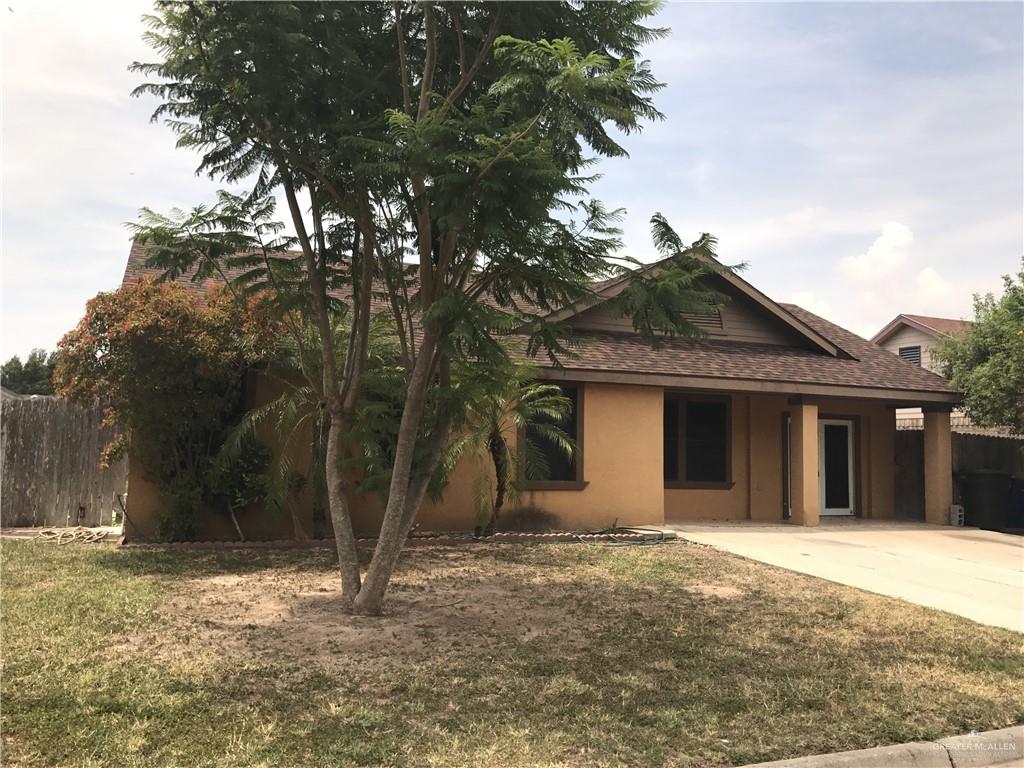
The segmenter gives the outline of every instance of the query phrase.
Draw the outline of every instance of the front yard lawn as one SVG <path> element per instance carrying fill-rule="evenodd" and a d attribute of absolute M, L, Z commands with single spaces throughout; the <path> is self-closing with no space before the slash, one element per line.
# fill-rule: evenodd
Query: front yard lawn
<path fill-rule="evenodd" d="M 158 766 L 721 766 L 998 728 L 1024 720 L 1024 650 L 1017 634 L 690 545 L 610 548 L 581 545 L 420 546 L 406 550 L 383 618 L 349 618 L 339 611 L 331 553 L 324 551 L 118 551 L 102 545 L 51 545 L 5 542 L 2 547 L 3 765 Z"/>

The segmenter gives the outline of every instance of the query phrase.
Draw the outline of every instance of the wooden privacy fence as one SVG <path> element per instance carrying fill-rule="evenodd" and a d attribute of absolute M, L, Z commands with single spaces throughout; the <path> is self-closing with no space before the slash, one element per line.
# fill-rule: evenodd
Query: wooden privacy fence
<path fill-rule="evenodd" d="M 99 468 L 101 451 L 115 433 L 102 425 L 102 410 L 98 406 L 84 408 L 53 397 L 11 398 L 3 397 L 0 402 L 0 524 L 4 527 L 41 526 L 110 525 L 117 495 L 124 492 L 127 475 L 127 462 L 124 458 L 105 471 Z"/>
<path fill-rule="evenodd" d="M 952 464 L 954 479 L 954 496 L 957 503 L 963 503 L 963 481 L 965 476 L 974 472 L 998 471 L 1013 476 L 1024 476 L 1024 439 L 999 428 L 976 428 L 960 414 L 953 414 L 959 418 L 959 423 L 954 422 L 952 437 Z M 895 445 L 895 492 L 896 516 L 903 518 L 924 520 L 924 471 L 923 434 L 920 418 L 898 418 Z"/>

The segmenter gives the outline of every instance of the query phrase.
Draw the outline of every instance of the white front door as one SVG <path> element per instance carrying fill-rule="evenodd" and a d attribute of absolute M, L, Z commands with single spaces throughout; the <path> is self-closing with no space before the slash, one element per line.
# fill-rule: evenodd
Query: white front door
<path fill-rule="evenodd" d="M 820 515 L 853 516 L 855 508 L 854 443 L 854 424 L 852 420 L 830 419 L 820 419 L 819 424 L 819 463 Z"/>

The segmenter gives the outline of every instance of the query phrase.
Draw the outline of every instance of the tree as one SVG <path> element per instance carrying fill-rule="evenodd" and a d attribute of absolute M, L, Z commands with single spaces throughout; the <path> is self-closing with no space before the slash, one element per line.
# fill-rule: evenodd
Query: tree
<path fill-rule="evenodd" d="M 199 306 L 182 286 L 167 282 L 145 281 L 91 298 L 81 322 L 59 342 L 60 357 L 54 377 L 58 395 L 83 403 L 101 402 L 107 424 L 118 427 L 121 433 L 104 449 L 104 460 L 108 463 L 126 450 L 128 433 L 132 435 L 132 450 L 148 480 L 156 484 L 164 501 L 161 533 L 169 539 L 192 539 L 203 513 L 211 505 L 210 486 L 203 481 L 228 432 L 241 414 L 244 377 L 251 366 L 265 358 L 276 332 L 259 296 L 242 301 L 225 290 L 211 292 Z M 229 502 L 235 504 L 242 493 L 240 481 Z"/>
<path fill-rule="evenodd" d="M 557 360 L 566 353 L 564 324 L 546 319 L 556 309 L 594 299 L 594 282 L 619 274 L 634 262 L 619 256 L 618 213 L 586 198 L 595 158 L 626 156 L 610 129 L 629 134 L 660 115 L 651 99 L 660 87 L 638 50 L 664 31 L 643 25 L 658 5 L 648 0 L 616 3 L 160 3 L 147 36 L 160 60 L 134 67 L 154 80 L 136 89 L 161 99 L 153 119 L 166 119 L 181 145 L 201 152 L 199 171 L 229 183 L 255 178 L 253 194 L 244 200 L 223 198 L 214 209 L 141 222 L 135 237 L 154 246 L 153 263 L 177 273 L 193 267 L 208 274 L 231 252 L 251 254 L 244 280 L 252 287 L 272 285 L 282 309 L 303 311 L 317 331 L 321 366 L 315 385 L 327 419 L 327 490 L 346 604 L 356 613 L 379 613 L 391 573 L 448 441 L 465 412 L 451 383 L 453 365 L 494 365 L 509 358 L 503 337 L 521 333 L 531 354 L 542 352 Z M 404 390 L 382 525 L 367 573 L 360 571 L 345 490 L 350 481 L 342 466 L 366 372 L 369 323 L 380 302 L 391 314 L 400 351 Z M 643 334 L 694 332 L 677 305 L 669 274 L 713 252 L 713 240 L 705 236 L 630 291 L 632 316 Z M 268 225 L 265 195 L 277 187 L 284 192 L 300 253 L 291 268 L 257 228 Z M 343 358 L 333 345 L 332 322 L 341 315 L 352 329 Z"/>
<path fill-rule="evenodd" d="M 467 397 L 467 422 L 462 432 L 453 439 L 445 459 L 446 469 L 450 471 L 465 456 L 472 456 L 477 462 L 486 464 L 478 474 L 478 502 L 481 524 L 478 529 L 481 536 L 493 535 L 504 504 L 519 495 L 522 479 L 545 476 L 544 455 L 534 441 L 535 434 L 549 442 L 568 457 L 572 456 L 576 447 L 573 439 L 562 427 L 571 405 L 558 386 L 536 381 L 534 371 L 528 366 L 514 364 L 505 369 L 484 372 L 485 379 L 472 385 L 478 389 L 478 395 Z M 509 433 L 518 434 L 518 439 L 510 444 Z"/>
<path fill-rule="evenodd" d="M 934 351 L 951 383 L 964 393 L 964 405 L 973 422 L 985 426 L 1008 426 L 1019 432 L 1024 432 L 1024 266 L 1016 276 L 1004 275 L 1004 293 L 998 300 L 991 294 L 974 297 L 974 321 L 963 333 L 946 338 Z"/>
<path fill-rule="evenodd" d="M 48 356 L 44 349 L 37 348 L 31 350 L 24 363 L 20 359 L 17 355 L 10 358 L 0 369 L 0 382 L 7 388 L 17 393 L 27 395 L 49 395 L 53 393 L 51 380 L 54 368 L 58 359 L 58 352 L 51 352 Z"/>
<path fill-rule="evenodd" d="M 274 378 L 282 393 L 272 400 L 249 409 L 227 438 L 217 457 L 217 464 L 240 461 L 261 429 L 271 429 L 280 440 L 278 453 L 268 470 L 265 503 L 291 514 L 296 538 L 302 540 L 308 538 L 298 519 L 297 496 L 308 487 L 312 492 L 315 534 L 322 534 L 321 515 L 326 506 L 326 427 L 322 403 L 315 382 L 319 380 L 319 356 L 310 346 L 316 338 L 316 330 L 308 326 L 296 326 L 297 336 L 286 336 L 279 340 L 273 356 L 261 370 L 262 375 Z M 345 458 L 345 467 L 359 473 L 364 490 L 386 490 L 398 421 L 400 417 L 403 380 L 392 329 L 387 317 L 379 315 L 372 319 L 369 330 L 367 363 L 361 396 L 353 426 L 352 441 L 360 449 Z M 339 318 L 332 327 L 336 353 L 343 361 L 350 330 Z M 307 442 L 312 450 L 308 475 L 294 469 L 295 449 Z"/>

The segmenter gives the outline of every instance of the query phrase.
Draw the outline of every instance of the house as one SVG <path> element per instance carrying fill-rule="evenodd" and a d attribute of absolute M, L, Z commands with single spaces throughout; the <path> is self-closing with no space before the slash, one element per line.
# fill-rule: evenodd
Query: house
<path fill-rule="evenodd" d="M 963 333 L 970 325 L 970 321 L 910 314 L 899 314 L 870 339 L 875 344 L 895 354 L 910 363 L 941 374 L 939 361 L 933 357 L 932 352 L 944 339 Z M 897 429 L 922 429 L 923 417 L 920 408 L 902 408 L 897 411 Z M 974 430 L 981 434 L 998 434 L 998 430 L 974 427 L 966 414 L 958 409 L 953 412 L 951 419 L 953 431 Z"/>
<path fill-rule="evenodd" d="M 930 351 L 946 337 L 960 334 L 969 327 L 970 322 L 965 320 L 906 314 L 899 314 L 870 339 L 875 344 L 896 354 L 908 362 L 936 372 L 940 369 L 932 359 Z"/>
<path fill-rule="evenodd" d="M 571 426 L 579 447 L 573 461 L 551 461 L 549 478 L 530 483 L 504 519 L 505 525 L 538 529 L 578 529 L 622 525 L 651 525 L 694 520 L 788 521 L 814 527 L 822 516 L 894 517 L 895 408 L 922 407 L 924 414 L 926 520 L 946 524 L 952 499 L 950 412 L 961 398 L 947 381 L 795 305 L 777 303 L 737 275 L 726 271 L 709 278 L 731 300 L 718 312 L 693 319 L 707 334 L 703 339 L 668 338 L 654 350 L 606 303 L 625 288 L 625 278 L 600 283 L 595 303 L 565 308 L 554 315 L 573 327 L 579 347 L 562 368 L 541 365 L 539 377 L 560 384 L 575 406 Z M 459 465 L 441 501 L 426 502 L 418 517 L 419 530 L 472 530 L 476 522 L 473 466 Z M 149 536 L 155 529 L 160 500 L 133 461 L 126 516 L 138 532 Z M 356 532 L 374 533 L 383 507 L 374 495 L 357 492 L 351 499 Z M 254 517 L 248 536 L 269 538 L 289 536 L 288 521 L 269 522 Z M 148 274 L 143 248 L 133 246 L 125 274 L 126 284 Z M 258 378 L 249 390 L 253 404 L 273 398 L 273 383 Z M 233 533 L 225 522 L 211 519 L 206 536 L 230 538 Z M 207 288 L 182 276 L 182 283 L 200 296 Z M 295 456 L 297 469 L 309 461 Z M 312 515 L 310 502 L 302 514 Z"/>

